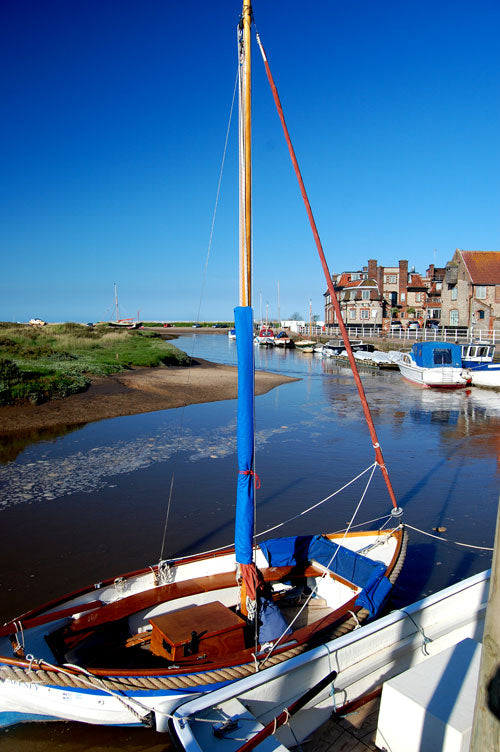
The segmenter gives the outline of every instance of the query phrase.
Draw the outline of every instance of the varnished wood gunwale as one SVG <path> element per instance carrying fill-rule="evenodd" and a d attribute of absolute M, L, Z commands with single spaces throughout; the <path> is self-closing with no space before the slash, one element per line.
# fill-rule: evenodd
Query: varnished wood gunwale
<path fill-rule="evenodd" d="M 72 632 L 78 632 L 120 619 L 154 606 L 184 597 L 237 586 L 235 572 L 233 571 L 185 580 L 155 587 L 123 598 L 117 601 L 103 605 L 100 609 L 84 615 L 71 623 L 68 628 Z M 286 577 L 320 576 L 322 572 L 318 568 L 311 566 L 300 570 L 296 567 L 271 567 L 261 569 L 265 582 L 278 581 Z"/>

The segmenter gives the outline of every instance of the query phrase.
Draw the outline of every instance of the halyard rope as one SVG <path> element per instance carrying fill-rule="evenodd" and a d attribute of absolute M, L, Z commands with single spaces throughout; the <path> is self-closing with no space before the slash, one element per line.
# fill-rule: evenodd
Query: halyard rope
<path fill-rule="evenodd" d="M 231 124 L 232 120 L 236 93 L 239 76 L 237 71 L 233 92 L 221 164 L 218 181 L 215 202 L 203 275 L 198 306 L 196 321 L 199 322 L 202 301 L 204 290 L 213 237 L 215 222 L 219 199 L 222 179 L 224 169 Z M 165 544 L 174 485 L 175 469 L 173 469 L 172 474 L 164 526 L 160 554 L 160 561 L 163 560 Z M 183 432 L 184 414 L 185 404 L 181 410 L 180 424 L 177 437 L 177 444 L 174 453 L 172 465 L 175 468 L 175 460 L 177 456 L 179 449 L 180 438 Z M 193 337 L 193 344 L 191 352 L 189 368 L 187 370 L 187 385 L 189 385 L 191 369 L 196 341 L 196 337 Z"/>
<path fill-rule="evenodd" d="M 297 514 L 271 527 L 256 534 L 256 538 L 263 536 L 305 515 L 331 499 L 343 491 L 368 472 L 377 466 L 376 461 L 341 487 L 313 505 Z M 225 545 L 204 551 L 199 555 L 207 555 L 220 552 L 230 547 L 232 544 L 225 544 Z M 381 519 L 385 519 L 386 515 L 384 515 L 359 524 L 350 527 L 360 527 L 374 521 Z M 181 562 L 185 559 L 191 558 L 191 554 L 181 557 L 176 557 L 174 562 Z M 388 515 L 386 525 L 388 520 L 392 519 L 391 515 Z M 337 532 L 344 532 L 343 530 Z"/>

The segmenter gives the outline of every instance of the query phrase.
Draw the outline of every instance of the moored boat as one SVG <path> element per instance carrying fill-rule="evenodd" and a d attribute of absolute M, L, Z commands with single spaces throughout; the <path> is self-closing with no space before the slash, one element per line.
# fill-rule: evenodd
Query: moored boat
<path fill-rule="evenodd" d="M 485 342 L 477 341 L 479 342 L 472 342 L 462 346 L 462 364 L 469 369 L 471 376 L 471 382 L 473 386 L 477 386 L 493 388 L 500 388 L 500 363 L 494 363 L 495 345 Z"/>
<path fill-rule="evenodd" d="M 317 343 L 312 340 L 298 340 L 296 341 L 295 342 L 295 347 L 299 349 L 310 348 L 311 353 L 314 349 L 314 347 Z"/>
<path fill-rule="evenodd" d="M 256 334 L 255 341 L 256 343 L 262 346 L 273 346 L 275 342 L 275 334 L 273 329 L 269 327 L 261 327 L 257 336 Z"/>
<path fill-rule="evenodd" d="M 470 383 L 471 377 L 469 371 L 462 366 L 461 349 L 459 345 L 446 342 L 432 341 L 434 342 L 416 342 L 409 353 L 404 353 L 397 363 L 402 376 L 406 379 L 424 387 L 445 388 L 461 388 L 466 386 Z"/>
<path fill-rule="evenodd" d="M 284 330 L 280 330 L 276 335 L 274 339 L 274 346 L 288 348 L 292 348 L 295 346 L 293 341 Z"/>

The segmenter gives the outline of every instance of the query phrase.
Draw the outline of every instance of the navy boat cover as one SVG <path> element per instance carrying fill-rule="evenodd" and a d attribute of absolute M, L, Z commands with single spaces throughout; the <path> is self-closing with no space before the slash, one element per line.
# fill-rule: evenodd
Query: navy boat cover
<path fill-rule="evenodd" d="M 367 609 L 370 617 L 375 616 L 382 606 L 390 591 L 391 584 L 385 575 L 386 565 L 350 550 L 333 542 L 326 537 L 318 536 L 298 536 L 270 539 L 259 544 L 261 549 L 267 560 L 269 566 L 285 566 L 304 565 L 307 561 L 314 560 L 333 572 L 363 589 L 354 604 Z"/>

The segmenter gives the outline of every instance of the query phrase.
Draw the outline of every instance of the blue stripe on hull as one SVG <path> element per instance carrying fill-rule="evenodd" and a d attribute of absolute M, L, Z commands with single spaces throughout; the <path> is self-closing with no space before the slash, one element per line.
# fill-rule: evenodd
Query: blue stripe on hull
<path fill-rule="evenodd" d="M 0 728 L 4 728 L 28 722 L 36 722 L 59 721 L 60 719 L 56 717 L 36 714 L 32 714 L 16 712 L 0 712 Z"/>

